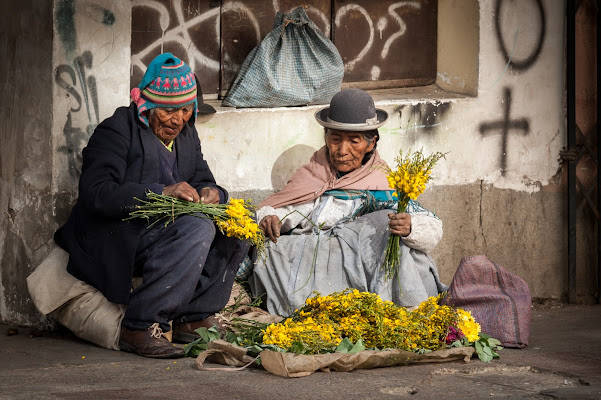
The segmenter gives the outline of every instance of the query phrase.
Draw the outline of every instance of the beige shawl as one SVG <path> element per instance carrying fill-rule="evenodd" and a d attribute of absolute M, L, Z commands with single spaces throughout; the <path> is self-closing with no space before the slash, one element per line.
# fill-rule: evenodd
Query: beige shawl
<path fill-rule="evenodd" d="M 345 175 L 339 179 L 336 178 L 336 171 L 329 163 L 326 153 L 326 147 L 324 146 L 313 154 L 309 163 L 299 168 L 291 178 L 282 190 L 270 196 L 258 205 L 259 207 L 270 206 L 275 208 L 289 205 L 309 202 L 321 196 L 325 191 L 334 189 L 341 190 L 391 190 L 384 171 L 387 167 L 386 162 L 380 158 L 377 149 L 370 159 L 360 168 Z"/>

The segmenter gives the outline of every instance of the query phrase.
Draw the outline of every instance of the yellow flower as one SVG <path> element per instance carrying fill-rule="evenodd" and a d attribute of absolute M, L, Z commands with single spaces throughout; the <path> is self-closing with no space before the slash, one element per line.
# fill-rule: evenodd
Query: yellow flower
<path fill-rule="evenodd" d="M 459 328 L 469 341 L 472 342 L 478 340 L 481 329 L 480 325 L 475 321 L 470 312 L 462 309 L 457 309 L 457 312 L 460 318 L 458 325 Z"/>
<path fill-rule="evenodd" d="M 264 243 L 263 233 L 255 222 L 251 217 L 251 213 L 247 204 L 241 199 L 231 199 L 229 202 L 225 211 L 226 217 L 216 220 L 216 224 L 223 233 L 229 237 L 234 237 L 245 240 L 249 240 L 253 244 L 261 248 L 263 247 Z"/>
<path fill-rule="evenodd" d="M 415 200 L 423 193 L 430 178 L 432 169 L 437 162 L 446 155 L 442 153 L 438 152 L 425 157 L 421 150 L 414 152 L 409 151 L 405 154 L 401 151 L 395 159 L 396 165 L 396 170 L 386 166 L 383 168 L 387 175 L 387 179 L 390 187 L 395 191 L 394 194 L 398 199 L 397 212 L 405 212 L 410 200 Z M 400 263 L 400 240 L 398 235 L 390 235 L 386 247 L 384 261 L 382 264 L 385 274 L 386 279 L 392 278 L 397 271 Z"/>

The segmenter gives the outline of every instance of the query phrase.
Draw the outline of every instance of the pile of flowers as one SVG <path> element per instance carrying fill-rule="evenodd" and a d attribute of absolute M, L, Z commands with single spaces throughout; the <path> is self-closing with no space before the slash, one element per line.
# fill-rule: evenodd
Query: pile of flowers
<path fill-rule="evenodd" d="M 395 194 L 398 199 L 397 213 L 405 212 L 408 204 L 410 200 L 416 200 L 424 191 L 429 180 L 433 168 L 438 161 L 446 155 L 440 152 L 434 153 L 426 157 L 421 151 L 412 152 L 409 150 L 405 154 L 401 151 L 395 159 L 396 165 L 395 169 L 386 166 L 385 169 L 390 188 L 395 189 Z M 400 262 L 400 239 L 398 235 L 390 235 L 386 247 L 384 261 L 382 265 L 387 279 L 392 278 L 398 270 Z"/>
<path fill-rule="evenodd" d="M 488 361 L 499 357 L 497 351 L 501 349 L 499 341 L 481 332 L 480 326 L 468 311 L 440 303 L 443 294 L 428 299 L 412 310 L 396 305 L 389 301 L 384 301 L 376 294 L 347 289 L 325 296 L 316 294 L 306 300 L 305 304 L 292 315 L 279 323 L 245 325 L 243 329 L 234 329 L 225 336 L 225 340 L 245 348 L 250 355 L 257 356 L 263 349 L 300 354 L 320 354 L 324 353 L 358 351 L 366 349 L 384 350 L 391 349 L 400 349 L 422 354 L 433 351 L 455 347 L 474 347 L 481 361 Z M 187 354 L 193 356 L 205 349 L 207 340 L 201 339 L 185 347 Z M 201 336 L 209 338 L 212 332 L 202 332 Z M 215 330 L 216 338 L 220 337 Z"/>
<path fill-rule="evenodd" d="M 262 342 L 289 351 L 297 352 L 302 347 L 303 354 L 316 354 L 334 351 L 344 338 L 348 338 L 353 344 L 361 340 L 366 348 L 383 349 L 400 349 L 419 352 L 432 351 L 450 347 L 454 342 L 456 346 L 480 340 L 480 326 L 467 311 L 446 305 L 440 305 L 440 296 L 429 298 L 412 311 L 388 301 L 384 301 L 376 294 L 354 290 L 347 290 L 326 296 L 316 295 L 308 299 L 303 307 L 281 323 L 268 326 L 264 332 Z"/>
<path fill-rule="evenodd" d="M 222 233 L 229 237 L 235 237 L 247 241 L 261 250 L 264 246 L 264 236 L 262 231 L 252 217 L 253 217 L 254 208 L 250 202 L 240 199 L 230 199 L 227 204 L 216 204 L 196 203 L 174 198 L 169 196 L 148 192 L 146 200 L 137 199 L 140 203 L 125 220 L 140 218 L 146 219 L 150 222 L 149 226 L 162 222 L 166 225 L 182 215 L 190 215 L 213 220 Z"/>

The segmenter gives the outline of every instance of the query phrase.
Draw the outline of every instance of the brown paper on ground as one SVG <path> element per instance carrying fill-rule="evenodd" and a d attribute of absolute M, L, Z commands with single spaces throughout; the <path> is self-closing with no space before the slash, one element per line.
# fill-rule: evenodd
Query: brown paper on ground
<path fill-rule="evenodd" d="M 420 363 L 435 363 L 457 361 L 469 362 L 475 350 L 472 346 L 440 350 L 424 354 L 418 354 L 398 349 L 381 351 L 375 350 L 366 350 L 355 354 L 337 353 L 332 353 L 316 355 L 303 355 L 291 353 L 283 353 L 267 350 L 260 352 L 261 366 L 273 374 L 284 377 L 302 377 L 307 376 L 319 370 L 327 372 L 331 370 L 345 372 L 355 369 L 364 369 L 415 364 Z M 222 370 L 236 370 L 252 364 L 253 358 L 247 355 L 245 350 L 241 347 L 222 340 L 216 340 L 208 343 L 208 349 L 197 357 L 196 361 L 197 367 L 201 370 L 217 369 Z M 203 366 L 206 361 L 238 368 L 208 368 Z"/>
<path fill-rule="evenodd" d="M 415 364 L 420 363 L 437 363 L 463 360 L 468 363 L 475 350 L 471 347 L 462 347 L 435 351 L 430 353 L 418 354 L 399 349 L 381 351 L 377 350 L 365 350 L 355 354 L 333 353 L 314 355 L 302 355 L 291 353 L 281 353 L 268 350 L 261 352 L 261 365 L 271 373 L 284 377 L 302 377 L 307 376 L 318 370 L 327 372 L 331 370 L 343 372 L 350 371 L 354 369 L 364 369 Z"/>
<path fill-rule="evenodd" d="M 199 370 L 224 370 L 224 368 L 208 368 L 204 366 L 204 361 L 225 365 L 232 367 L 243 367 L 254 361 L 255 359 L 247 355 L 245 349 L 241 347 L 220 339 L 209 342 L 207 346 L 207 350 L 197 355 L 196 364 Z M 236 370 L 232 368 L 226 368 L 229 369 Z"/>

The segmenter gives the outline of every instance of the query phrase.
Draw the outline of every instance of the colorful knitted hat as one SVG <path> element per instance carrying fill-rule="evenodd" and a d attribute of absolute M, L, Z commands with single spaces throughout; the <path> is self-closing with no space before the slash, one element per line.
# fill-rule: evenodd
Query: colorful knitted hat
<path fill-rule="evenodd" d="M 189 121 L 189 125 L 193 125 L 198 111 L 198 101 L 197 97 L 200 89 L 197 85 L 196 77 L 190 67 L 181 60 L 170 53 L 165 53 L 159 55 L 150 63 L 142 80 L 137 88 L 132 89 L 131 94 L 132 99 L 137 105 L 138 116 L 140 120 L 145 126 L 149 126 L 147 116 L 147 111 L 152 108 L 159 107 L 181 107 L 188 104 L 194 104 L 194 111 L 192 116 Z"/>

